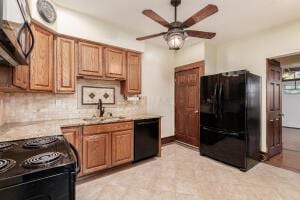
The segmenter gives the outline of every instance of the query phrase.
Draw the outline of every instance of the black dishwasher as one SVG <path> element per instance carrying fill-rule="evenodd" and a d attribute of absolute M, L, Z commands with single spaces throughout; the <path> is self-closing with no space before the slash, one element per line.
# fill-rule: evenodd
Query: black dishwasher
<path fill-rule="evenodd" d="M 142 160 L 151 157 L 155 156 L 158 154 L 159 144 L 159 119 L 148 119 L 144 120 L 138 120 L 134 121 L 134 162 Z"/>

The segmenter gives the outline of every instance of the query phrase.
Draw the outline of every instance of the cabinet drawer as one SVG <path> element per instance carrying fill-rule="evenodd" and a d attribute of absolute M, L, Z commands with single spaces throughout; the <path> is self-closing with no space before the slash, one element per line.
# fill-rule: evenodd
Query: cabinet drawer
<path fill-rule="evenodd" d="M 114 123 L 104 124 L 96 125 L 84 126 L 83 130 L 83 134 L 85 135 L 89 135 L 99 133 L 112 132 L 117 131 L 128 130 L 133 129 L 133 121 L 131 121 L 129 122 Z"/>

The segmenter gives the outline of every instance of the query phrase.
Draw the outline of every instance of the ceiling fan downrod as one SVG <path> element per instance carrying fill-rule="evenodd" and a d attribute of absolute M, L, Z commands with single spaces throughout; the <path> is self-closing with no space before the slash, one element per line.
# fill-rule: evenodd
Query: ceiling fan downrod
<path fill-rule="evenodd" d="M 171 5 L 174 6 L 175 12 L 175 22 L 177 22 L 177 7 L 181 4 L 181 0 L 171 0 Z"/>

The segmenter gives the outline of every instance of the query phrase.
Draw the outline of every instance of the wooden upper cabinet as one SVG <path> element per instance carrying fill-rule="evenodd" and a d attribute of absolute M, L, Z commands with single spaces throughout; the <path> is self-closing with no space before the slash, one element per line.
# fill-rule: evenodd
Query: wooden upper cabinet
<path fill-rule="evenodd" d="M 29 87 L 29 66 L 25 65 L 19 65 L 13 69 L 13 84 L 18 87 L 27 90 Z"/>
<path fill-rule="evenodd" d="M 114 132 L 112 134 L 112 166 L 115 166 L 130 162 L 133 160 L 134 153 L 133 150 L 133 130 L 128 130 L 124 131 Z"/>
<path fill-rule="evenodd" d="M 79 67 L 78 74 L 81 75 L 94 76 L 101 77 L 104 75 L 103 72 L 103 62 L 102 55 L 103 47 L 99 45 L 83 42 L 79 42 Z"/>
<path fill-rule="evenodd" d="M 56 51 L 56 92 L 59 93 L 74 93 L 75 91 L 75 42 L 73 39 L 69 39 L 61 37 L 57 37 L 55 41 Z"/>
<path fill-rule="evenodd" d="M 39 26 L 34 25 L 32 26 L 35 39 L 35 45 L 31 55 L 30 64 L 30 90 L 45 91 L 53 91 L 53 79 L 54 75 L 53 54 L 53 34 L 39 27 Z"/>
<path fill-rule="evenodd" d="M 84 136 L 83 139 L 83 174 L 87 174 L 101 170 L 108 168 L 111 166 L 111 135 L 108 133 L 100 133 L 102 134 L 98 134 L 90 136 Z"/>
<path fill-rule="evenodd" d="M 137 53 L 129 52 L 127 54 L 127 75 L 126 80 L 123 84 L 122 88 L 122 92 L 126 95 L 136 95 L 141 93 L 141 54 Z"/>
<path fill-rule="evenodd" d="M 126 55 L 125 51 L 119 49 L 113 48 L 106 48 L 105 51 L 105 76 L 109 78 L 114 78 L 118 79 L 123 80 L 126 78 Z"/>

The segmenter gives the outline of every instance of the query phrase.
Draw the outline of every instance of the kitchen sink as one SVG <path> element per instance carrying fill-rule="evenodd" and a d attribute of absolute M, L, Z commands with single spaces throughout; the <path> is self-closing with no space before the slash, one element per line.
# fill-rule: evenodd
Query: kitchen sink
<path fill-rule="evenodd" d="M 97 117 L 85 118 L 82 120 L 89 122 L 94 122 L 98 121 L 100 122 L 107 121 L 111 121 L 125 119 L 125 117 L 120 116 L 118 117 Z"/>

